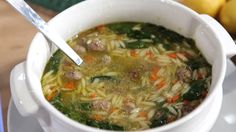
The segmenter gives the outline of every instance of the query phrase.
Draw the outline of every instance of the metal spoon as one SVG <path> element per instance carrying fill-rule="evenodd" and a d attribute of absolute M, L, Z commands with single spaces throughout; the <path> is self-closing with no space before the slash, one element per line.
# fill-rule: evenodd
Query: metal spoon
<path fill-rule="evenodd" d="M 5 0 L 10 4 L 19 12 L 30 22 L 40 31 L 43 35 L 60 49 L 72 60 L 78 65 L 80 65 L 83 61 L 73 49 L 59 36 L 56 32 L 49 28 L 48 24 L 23 0 Z"/>

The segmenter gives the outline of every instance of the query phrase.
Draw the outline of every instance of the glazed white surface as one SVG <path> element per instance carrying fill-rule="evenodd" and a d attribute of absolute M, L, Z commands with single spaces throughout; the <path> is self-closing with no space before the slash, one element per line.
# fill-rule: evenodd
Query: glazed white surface
<path fill-rule="evenodd" d="M 212 81 L 209 94 L 202 104 L 189 114 L 179 120 L 164 126 L 147 130 L 145 131 L 172 132 L 181 132 L 191 130 L 194 132 L 199 132 L 194 128 L 203 126 L 206 124 L 206 130 L 209 130 L 218 115 L 222 100 L 222 99 L 216 97 L 222 95 L 222 85 L 226 70 L 226 59 L 227 53 L 224 47 L 225 45 L 223 37 L 226 34 L 218 32 L 219 26 L 215 21 L 207 16 L 202 16 L 183 6 L 175 2 L 168 0 L 118 0 L 89 0 L 76 5 L 61 13 L 50 21 L 49 24 L 52 28 L 56 29 L 61 36 L 66 40 L 79 32 L 98 25 L 103 24 L 120 21 L 131 21 L 148 22 L 164 26 L 181 34 L 195 39 L 197 46 L 203 53 L 207 60 L 213 65 L 212 72 L 213 72 Z M 37 34 L 33 40 L 30 47 L 25 64 L 23 63 L 16 66 L 12 72 L 11 77 L 11 89 L 14 101 L 18 110 L 24 116 L 35 116 L 45 131 L 50 131 L 63 132 L 68 131 L 72 132 L 83 131 L 99 131 L 99 130 L 76 122 L 68 118 L 55 109 L 43 96 L 40 80 L 45 66 L 52 53 L 51 51 L 55 51 L 55 47 L 51 49 L 47 42 L 41 34 Z M 204 121 L 209 113 L 214 113 L 209 111 L 213 108 L 215 113 L 212 117 L 213 121 L 202 125 L 200 125 L 203 119 Z M 214 103 L 216 98 L 220 100 Z M 23 80 L 20 75 L 24 75 Z M 200 131 L 204 132 L 205 130 Z"/>

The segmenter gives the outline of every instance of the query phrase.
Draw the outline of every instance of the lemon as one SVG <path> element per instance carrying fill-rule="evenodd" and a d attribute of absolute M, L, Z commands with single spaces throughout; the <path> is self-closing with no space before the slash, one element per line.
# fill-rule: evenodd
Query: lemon
<path fill-rule="evenodd" d="M 192 9 L 201 14 L 207 14 L 213 17 L 217 17 L 215 16 L 217 15 L 219 10 L 223 4 L 224 4 L 226 0 L 180 0 L 181 3 Z"/>
<path fill-rule="evenodd" d="M 222 8 L 220 12 L 220 14 L 219 18 L 221 23 L 226 29 L 228 31 L 232 33 L 236 33 L 236 0 L 231 0 L 227 2 Z"/>

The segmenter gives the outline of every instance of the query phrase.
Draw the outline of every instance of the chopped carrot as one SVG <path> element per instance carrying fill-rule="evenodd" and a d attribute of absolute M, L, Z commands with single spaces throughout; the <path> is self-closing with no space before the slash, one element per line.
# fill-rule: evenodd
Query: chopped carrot
<path fill-rule="evenodd" d="M 97 121 L 99 121 L 103 120 L 103 116 L 95 114 L 94 116 L 93 114 L 91 118 Z"/>
<path fill-rule="evenodd" d="M 180 95 L 178 94 L 174 96 L 167 99 L 167 103 L 175 103 L 180 97 Z"/>
<path fill-rule="evenodd" d="M 87 56 L 83 56 L 85 57 L 83 58 L 86 63 L 90 63 L 90 64 L 94 61 L 94 57 L 90 55 L 85 55 Z"/>
<path fill-rule="evenodd" d="M 171 58 L 177 58 L 177 54 L 175 53 L 171 53 L 167 55 Z"/>
<path fill-rule="evenodd" d="M 109 109 L 109 113 L 112 113 L 117 110 L 117 108 L 113 107 Z"/>
<path fill-rule="evenodd" d="M 100 33 L 101 32 L 105 30 L 105 26 L 103 25 L 99 25 L 98 27 L 97 25 L 97 29 Z"/>
<path fill-rule="evenodd" d="M 67 90 L 71 90 L 75 89 L 75 85 L 73 81 L 70 81 L 64 84 L 64 88 L 69 89 Z"/>
<path fill-rule="evenodd" d="M 137 56 L 136 50 L 131 50 L 130 52 L 130 56 L 135 57 Z"/>
<path fill-rule="evenodd" d="M 151 73 L 149 79 L 152 81 L 154 81 L 158 79 L 157 74 L 157 73 L 159 70 L 159 68 L 155 66 L 154 66 L 151 71 Z"/>
<path fill-rule="evenodd" d="M 143 111 L 141 111 L 137 114 L 141 117 L 147 117 L 147 112 Z"/>
<path fill-rule="evenodd" d="M 148 53 L 147 51 L 145 55 L 150 58 L 153 58 L 154 56 L 153 51 L 152 53 L 149 49 Z"/>
<path fill-rule="evenodd" d="M 158 91 L 159 90 L 162 88 L 164 88 L 162 87 L 166 85 L 164 84 L 166 84 L 164 80 L 163 80 L 158 84 L 156 86 Z"/>
<path fill-rule="evenodd" d="M 179 80 L 176 79 L 174 79 L 170 82 L 172 82 L 172 84 L 174 84 Z"/>
<path fill-rule="evenodd" d="M 159 70 L 160 69 L 156 66 L 154 66 L 153 68 L 152 66 L 152 71 L 153 73 L 157 73 Z"/>
<path fill-rule="evenodd" d="M 149 78 L 151 81 L 154 81 L 158 79 L 157 75 L 155 74 L 151 74 Z"/>
<path fill-rule="evenodd" d="M 94 98 L 98 95 L 96 93 L 92 93 L 90 96 L 92 98 Z"/>
<path fill-rule="evenodd" d="M 56 96 L 57 92 L 55 91 L 50 94 L 46 96 L 46 99 L 49 101 L 51 101 L 53 98 L 54 97 Z"/>

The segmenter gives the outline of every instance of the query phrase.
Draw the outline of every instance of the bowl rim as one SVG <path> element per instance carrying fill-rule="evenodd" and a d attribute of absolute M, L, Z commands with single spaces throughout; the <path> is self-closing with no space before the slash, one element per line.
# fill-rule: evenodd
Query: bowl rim
<path fill-rule="evenodd" d="M 31 92 L 33 95 L 34 99 L 38 102 L 40 106 L 50 112 L 50 114 L 64 122 L 64 123 L 69 124 L 75 128 L 81 128 L 85 130 L 92 131 L 105 131 L 102 129 L 94 128 L 75 121 L 67 117 L 55 108 L 45 99 L 43 99 L 33 92 Z M 191 112 L 185 116 L 171 123 L 158 127 L 145 130 L 143 131 L 161 131 L 168 130 L 172 128 L 176 127 L 191 119 L 201 112 L 202 109 L 207 107 L 208 104 L 212 101 L 215 96 L 217 90 L 214 87 L 214 89 L 211 94 L 208 95 L 200 105 Z M 38 39 L 42 39 L 42 37 L 39 32 L 33 39 L 32 43 L 30 45 L 27 56 L 26 63 L 26 75 L 28 79 L 28 82 L 30 89 L 35 86 L 31 77 L 33 72 L 31 68 L 31 64 L 33 60 L 30 55 L 34 52 L 33 49 L 34 45 L 37 44 L 33 41 L 38 41 Z M 217 61 L 218 61 L 222 62 L 220 68 L 221 66 L 221 70 L 219 73 L 218 81 L 216 83 L 216 87 L 221 88 L 225 74 L 226 68 L 226 59 L 225 54 L 223 48 L 221 44 L 217 44 L 220 56 L 219 57 Z M 169 5 L 189 13 L 190 14 L 196 19 L 200 22 L 205 25 L 208 25 L 205 21 L 200 18 L 200 15 L 188 8 L 174 1 L 168 0 L 162 0 L 159 2 L 162 2 Z M 97 1 L 87 0 L 89 1 L 84 1 L 69 8 L 64 11 L 53 18 L 49 21 L 49 25 L 57 22 L 58 18 L 65 16 L 67 13 L 71 12 L 77 8 L 79 8 L 79 6 L 88 4 L 92 2 L 93 3 Z M 209 28 L 210 31 L 214 37 L 215 38 L 219 41 L 216 35 L 213 30 Z"/>

